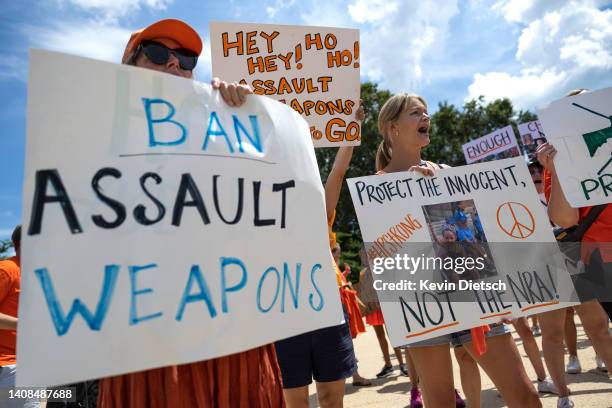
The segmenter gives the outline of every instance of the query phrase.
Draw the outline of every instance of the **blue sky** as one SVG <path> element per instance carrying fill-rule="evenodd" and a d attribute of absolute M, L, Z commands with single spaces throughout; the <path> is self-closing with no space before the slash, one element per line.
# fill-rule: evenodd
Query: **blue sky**
<path fill-rule="evenodd" d="M 396 92 L 409 91 L 423 94 L 432 108 L 443 100 L 460 105 L 467 99 L 481 95 L 489 99 L 508 96 L 518 108 L 531 110 L 559 97 L 568 90 L 578 87 L 597 89 L 612 85 L 612 2 L 592 0 L 434 0 L 306 0 L 222 0 L 21 0 L 4 3 L 0 11 L 0 48 L 4 55 L 0 62 L 0 91 L 6 102 L 0 105 L 0 148 L 0 239 L 9 237 L 13 227 L 20 222 L 26 116 L 27 70 L 27 49 L 33 47 L 56 50 L 118 63 L 131 32 L 156 20 L 170 17 L 182 19 L 193 25 L 205 40 L 204 52 L 195 75 L 201 81 L 210 81 L 209 21 L 232 21 L 350 27 L 361 29 L 361 79 L 377 82 L 381 88 Z"/>

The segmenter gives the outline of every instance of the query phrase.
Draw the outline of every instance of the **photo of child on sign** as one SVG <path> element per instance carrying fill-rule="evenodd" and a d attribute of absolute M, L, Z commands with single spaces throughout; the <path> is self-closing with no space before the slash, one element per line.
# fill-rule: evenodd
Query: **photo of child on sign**
<path fill-rule="evenodd" d="M 221 76 L 227 80 L 249 85 L 255 94 L 264 95 L 291 106 L 307 121 L 315 147 L 360 145 L 360 124 L 354 120 L 354 112 L 358 108 L 360 91 L 359 30 L 323 27 L 210 22 L 212 70 L 213 76 Z"/>
<path fill-rule="evenodd" d="M 462 201 L 422 206 L 429 229 L 436 256 L 444 261 L 454 259 L 455 269 L 445 268 L 443 262 L 441 270 L 441 282 L 445 279 L 457 283 L 460 279 L 467 280 L 477 280 L 497 276 L 498 273 L 492 259 L 473 199 Z M 466 264 L 461 266 L 456 265 L 460 257 Z M 477 264 L 473 262 L 466 262 L 469 258 L 479 260 Z"/>
<path fill-rule="evenodd" d="M 535 157 L 535 152 L 539 146 L 547 142 L 546 137 L 543 131 L 542 126 L 539 120 L 535 120 L 529 122 L 518 124 L 518 128 L 521 138 L 523 145 L 524 151 L 531 157 Z"/>

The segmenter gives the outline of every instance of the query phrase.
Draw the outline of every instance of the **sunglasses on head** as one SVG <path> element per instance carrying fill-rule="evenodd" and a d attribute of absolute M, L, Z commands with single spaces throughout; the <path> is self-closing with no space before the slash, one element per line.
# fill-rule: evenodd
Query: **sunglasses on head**
<path fill-rule="evenodd" d="M 171 49 L 160 43 L 154 41 L 146 40 L 147 41 L 142 41 L 139 47 L 146 56 L 152 63 L 160 65 L 166 64 L 168 62 L 171 53 L 178 59 L 180 67 L 184 70 L 193 70 L 197 63 L 198 55 L 193 51 L 183 48 Z"/>

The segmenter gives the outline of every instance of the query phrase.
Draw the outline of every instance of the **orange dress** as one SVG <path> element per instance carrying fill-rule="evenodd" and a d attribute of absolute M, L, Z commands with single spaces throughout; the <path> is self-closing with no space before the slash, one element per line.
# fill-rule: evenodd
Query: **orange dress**
<path fill-rule="evenodd" d="M 381 310 L 379 309 L 365 316 L 366 323 L 372 326 L 381 326 L 385 324 L 384 319 L 384 317 Z"/>
<path fill-rule="evenodd" d="M 352 338 L 356 338 L 359 333 L 363 333 L 366 331 L 362 316 L 357 301 L 357 292 L 348 287 L 348 283 L 334 260 L 332 258 L 332 263 L 334 267 L 340 294 L 340 299 L 349 317 L 349 326 Z M 335 210 L 328 222 L 328 229 L 330 249 L 335 247 L 336 243 L 336 235 L 332 229 L 335 217 Z"/>
<path fill-rule="evenodd" d="M 273 345 L 267 345 L 244 352 L 210 360 L 177 366 L 166 367 L 101 379 L 99 385 L 98 408 L 121 407 L 132 408 L 201 407 L 238 407 L 243 408 L 260 407 L 273 408 L 285 406 L 282 391 L 282 380 Z"/>

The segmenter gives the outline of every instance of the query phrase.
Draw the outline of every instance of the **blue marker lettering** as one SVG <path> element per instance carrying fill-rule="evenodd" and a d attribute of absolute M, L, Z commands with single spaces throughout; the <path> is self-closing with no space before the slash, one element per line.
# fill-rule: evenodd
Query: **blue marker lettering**
<path fill-rule="evenodd" d="M 131 287 L 131 300 L 129 325 L 135 325 L 143 321 L 149 320 L 155 318 L 159 317 L 164 313 L 159 312 L 142 317 L 138 317 L 137 313 L 136 300 L 136 296 L 144 294 L 153 292 L 153 288 L 149 288 L 138 290 L 136 288 L 137 285 L 136 280 L 136 275 L 139 271 L 153 268 L 157 267 L 157 264 L 150 264 L 142 266 L 129 266 L 129 271 Z"/>
<path fill-rule="evenodd" d="M 317 311 L 317 312 L 321 310 L 323 307 L 325 302 L 322 293 L 316 284 L 314 278 L 314 273 L 318 270 L 322 269 L 322 266 L 319 264 L 315 264 L 311 270 L 310 279 L 311 277 L 311 282 L 320 299 L 318 307 L 313 304 L 314 293 L 313 295 L 312 292 L 309 296 L 309 303 L 313 310 Z"/>
<path fill-rule="evenodd" d="M 281 312 L 284 313 L 285 309 L 285 298 L 287 282 L 290 290 L 293 301 L 294 308 L 297 309 L 298 307 L 299 290 L 301 269 L 301 263 L 296 263 L 296 276 L 295 291 L 293 284 L 292 286 L 291 277 L 289 271 L 289 267 L 287 262 L 284 262 L 283 282 L 283 286 L 281 302 Z"/>
<path fill-rule="evenodd" d="M 279 294 L 280 286 L 280 275 L 277 269 L 271 266 L 265 271 L 260 280 L 258 285 L 257 292 L 257 305 L 259 312 L 266 313 L 273 307 L 277 300 Z M 269 307 L 265 308 L 261 307 L 261 290 L 264 282 L 267 276 L 270 272 L 274 272 L 276 276 L 276 289 L 274 297 Z"/>
<path fill-rule="evenodd" d="M 64 314 L 63 309 L 56 294 L 47 268 L 36 269 L 34 272 L 40 283 L 58 336 L 62 336 L 67 333 L 77 313 L 81 314 L 91 330 L 98 331 L 100 330 L 109 306 L 115 286 L 119 270 L 119 265 L 106 265 L 102 290 L 98 303 L 95 314 L 92 314 L 79 298 L 74 299 L 68 315 Z"/>
<path fill-rule="evenodd" d="M 162 99 L 156 99 L 142 98 L 146 114 L 149 134 L 149 147 L 162 146 L 169 146 L 178 145 L 184 143 L 187 137 L 187 129 L 179 122 L 171 119 L 175 113 L 175 107 L 169 102 Z M 181 137 L 173 141 L 159 141 L 155 139 L 154 124 L 171 123 L 177 126 L 181 131 Z M 166 116 L 162 118 L 154 119 L 151 112 L 151 104 L 165 104 L 168 108 L 168 112 Z"/>
<path fill-rule="evenodd" d="M 245 266 L 243 262 L 236 258 L 231 258 L 221 257 L 221 279 L 222 301 L 222 309 L 223 313 L 228 313 L 227 296 L 227 292 L 235 292 L 240 290 L 246 285 L 247 279 L 247 271 Z M 242 275 L 239 283 L 229 287 L 227 286 L 226 271 L 226 267 L 230 265 L 235 265 L 239 266 L 242 271 Z"/>
<path fill-rule="evenodd" d="M 239 147 L 240 152 L 244 152 L 242 141 L 240 133 L 242 131 L 253 147 L 259 152 L 263 152 L 258 125 L 257 116 L 253 115 L 249 115 L 249 118 L 253 132 L 254 137 L 251 136 L 244 125 L 240 121 L 236 115 L 232 115 L 233 121 L 236 137 L 238 141 Z"/>
<path fill-rule="evenodd" d="M 210 136 L 223 136 L 227 143 L 229 151 L 233 154 L 234 150 L 226 132 L 225 131 L 219 120 L 217 113 L 214 110 L 210 115 L 208 126 L 204 142 L 202 149 L 206 151 Z M 213 129 L 213 120 L 215 124 L 215 129 Z"/>
<path fill-rule="evenodd" d="M 184 311 L 187 304 L 198 301 L 205 301 L 211 318 L 213 318 L 218 314 L 211 299 L 210 291 L 198 265 L 193 265 L 190 271 L 188 282 L 185 288 L 175 319 L 178 321 L 182 320 Z M 194 282 L 199 286 L 199 292 L 194 294 L 190 294 Z"/>

